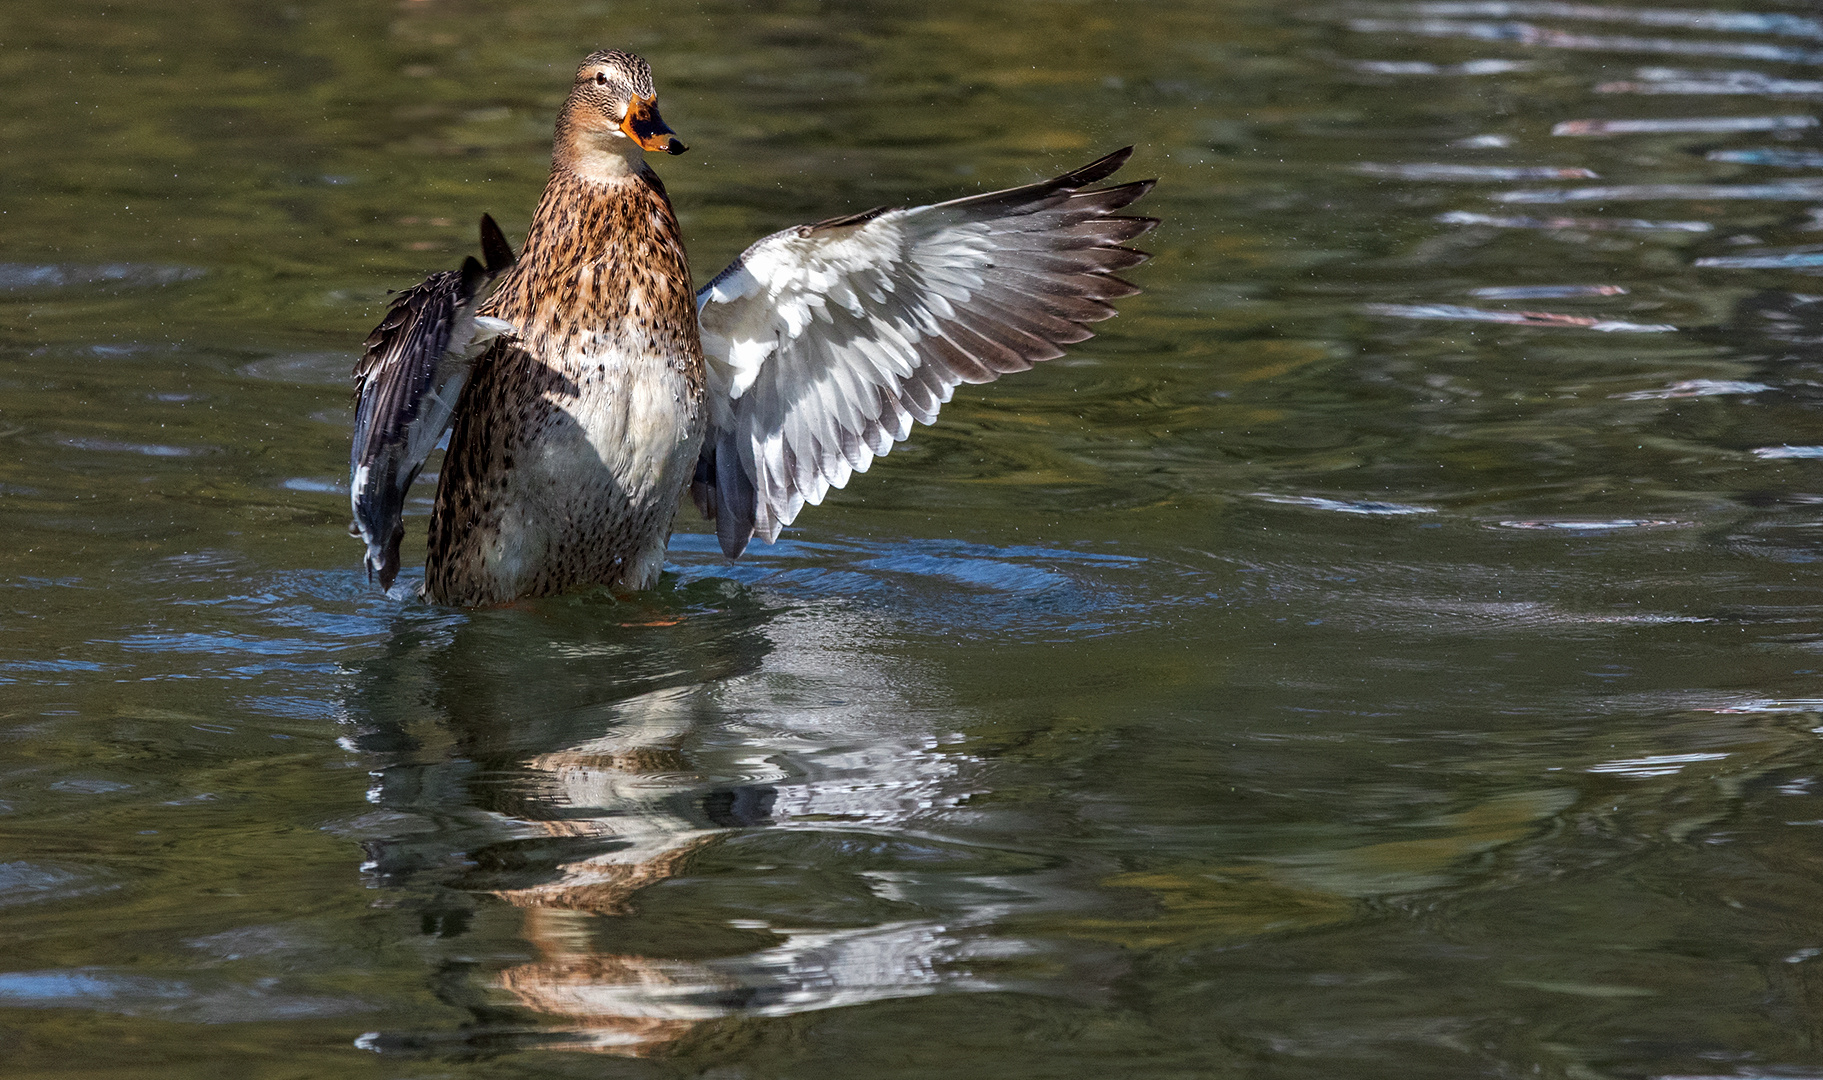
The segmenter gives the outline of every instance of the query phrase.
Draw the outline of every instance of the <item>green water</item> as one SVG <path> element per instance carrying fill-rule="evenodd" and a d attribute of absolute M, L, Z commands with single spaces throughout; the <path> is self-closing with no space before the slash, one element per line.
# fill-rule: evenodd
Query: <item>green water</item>
<path fill-rule="evenodd" d="M 1813 1077 L 1823 1073 L 1823 448 L 1823 284 L 1798 270 L 1696 265 L 1822 245 L 1823 189 L 1739 190 L 1818 177 L 1818 170 L 1705 159 L 1708 150 L 1818 149 L 1823 127 L 1552 135 L 1566 120 L 1812 117 L 1822 111 L 1823 31 L 1808 5 L 1762 0 L 1782 21 L 1667 18 L 1641 6 L 1483 10 L 1252 2 L 689 5 L 453 2 L 115 5 L 13 1 L 0 27 L 0 1075 L 26 1077 L 1415 1078 Z M 659 162 L 703 279 L 764 232 L 876 204 L 924 202 L 1042 178 L 1134 142 L 1133 176 L 1158 175 L 1143 293 L 1069 357 L 987 388 L 963 387 L 940 420 L 734 566 L 686 510 L 663 587 L 632 601 L 591 594 L 464 614 L 371 590 L 347 529 L 348 370 L 388 291 L 460 261 L 485 210 L 520 238 L 545 176 L 550 125 L 578 58 L 601 46 L 641 51 L 689 155 Z M 404 583 L 418 581 L 429 487 L 412 507 Z M 1588 170 L 1598 177 L 1418 171 L 1422 165 Z M 1621 286 L 1525 298 L 1476 289 Z M 1604 186 L 1598 197 L 1496 196 Z"/>

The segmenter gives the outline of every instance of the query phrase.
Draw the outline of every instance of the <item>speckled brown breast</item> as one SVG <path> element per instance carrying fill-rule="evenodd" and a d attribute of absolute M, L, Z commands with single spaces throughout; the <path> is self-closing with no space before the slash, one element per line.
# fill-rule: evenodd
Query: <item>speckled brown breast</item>
<path fill-rule="evenodd" d="M 458 409 L 430 526 L 425 593 L 439 603 L 477 605 L 554 593 L 591 582 L 634 591 L 655 584 L 677 503 L 694 467 L 703 431 L 703 360 L 687 263 L 674 214 L 657 176 L 643 169 L 621 180 L 601 183 L 558 171 L 544 193 L 517 264 L 482 310 L 519 327 L 479 361 Z"/>

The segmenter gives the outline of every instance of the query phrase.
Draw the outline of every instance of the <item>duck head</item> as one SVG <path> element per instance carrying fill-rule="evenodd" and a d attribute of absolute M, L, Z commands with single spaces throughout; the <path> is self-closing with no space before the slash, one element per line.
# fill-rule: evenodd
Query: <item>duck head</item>
<path fill-rule="evenodd" d="M 606 49 L 590 54 L 578 69 L 571 92 L 558 119 L 555 152 L 557 164 L 583 175 L 619 176 L 633 170 L 643 151 L 662 151 L 676 156 L 687 149 L 659 115 L 649 64 L 638 55 Z"/>

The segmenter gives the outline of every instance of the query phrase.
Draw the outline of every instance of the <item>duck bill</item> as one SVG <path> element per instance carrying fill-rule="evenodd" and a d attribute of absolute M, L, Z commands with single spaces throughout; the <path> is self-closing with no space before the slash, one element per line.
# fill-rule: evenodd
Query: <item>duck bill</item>
<path fill-rule="evenodd" d="M 671 155 L 683 154 L 687 148 L 661 118 L 656 106 L 656 98 L 633 95 L 629 103 L 626 115 L 621 124 L 622 131 L 643 149 L 649 151 L 662 151 Z"/>

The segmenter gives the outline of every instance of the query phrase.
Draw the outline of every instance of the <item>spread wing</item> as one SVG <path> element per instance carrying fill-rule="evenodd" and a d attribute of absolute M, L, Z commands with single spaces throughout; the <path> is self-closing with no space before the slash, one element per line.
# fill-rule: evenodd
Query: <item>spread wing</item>
<path fill-rule="evenodd" d="M 491 217 L 483 216 L 481 230 L 486 267 L 469 256 L 460 271 L 443 271 L 393 297 L 383 318 L 365 342 L 363 356 L 355 368 L 356 412 L 350 462 L 353 529 L 367 545 L 364 559 L 370 578 L 377 575 L 383 588 L 389 588 L 397 573 L 406 494 L 430 453 L 452 425 L 455 407 L 474 361 L 499 334 L 512 329 L 508 322 L 474 314 L 492 281 L 515 262 L 511 247 Z"/>
<path fill-rule="evenodd" d="M 1088 325 L 1115 315 L 1110 301 L 1139 291 L 1113 274 L 1149 257 L 1122 244 L 1157 225 L 1156 219 L 1116 214 L 1152 188 L 1150 179 L 1097 190 L 1079 190 L 1116 172 L 1132 153 L 1131 146 L 1050 181 L 923 207 L 872 211 L 779 232 L 754 244 L 697 294 L 703 345 L 709 360 L 710 427 L 691 489 L 700 510 L 716 520 L 721 549 L 732 559 L 757 535 L 771 542 L 807 503 L 814 504 L 907 436 L 913 419 L 930 425 L 959 382 L 984 383 L 1063 354 L 1062 346 L 1092 337 Z"/>

